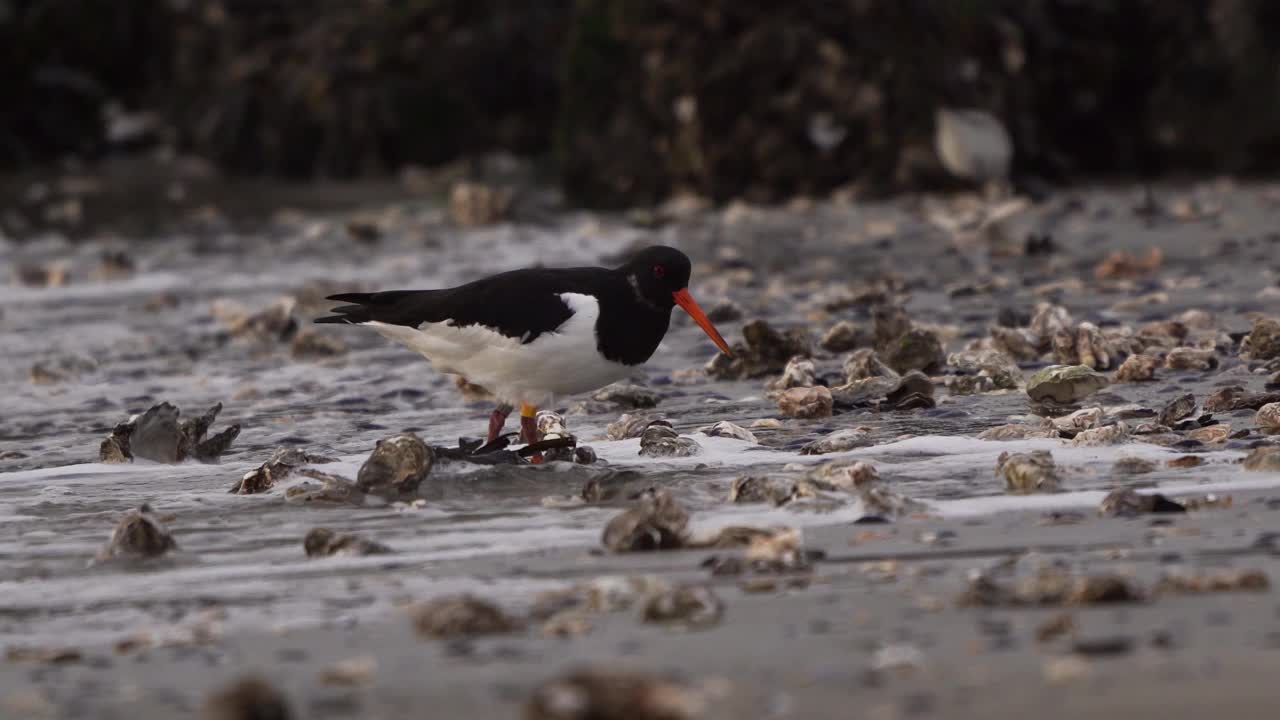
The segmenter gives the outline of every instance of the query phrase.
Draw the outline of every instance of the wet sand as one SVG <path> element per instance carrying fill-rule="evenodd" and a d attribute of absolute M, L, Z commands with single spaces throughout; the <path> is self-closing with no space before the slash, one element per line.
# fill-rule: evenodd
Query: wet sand
<path fill-rule="evenodd" d="M 1196 718 L 1215 712 L 1234 718 L 1269 718 L 1274 702 L 1273 671 L 1280 653 L 1280 608 L 1273 590 L 1154 596 L 1142 602 L 1076 607 L 962 609 L 957 603 L 972 571 L 1014 564 L 1023 569 L 1062 563 L 1074 573 L 1120 573 L 1149 591 L 1162 573 L 1259 570 L 1276 579 L 1280 549 L 1273 532 L 1280 514 L 1280 493 L 1241 492 L 1230 509 L 1128 519 L 1083 518 L 1077 525 L 1047 525 L 1039 512 L 1015 512 L 950 521 L 906 520 L 896 524 L 824 527 L 806 533 L 808 547 L 827 551 L 804 589 L 744 593 L 734 578 L 713 578 L 700 565 L 713 551 L 687 551 L 605 558 L 579 547 L 440 566 L 433 572 L 482 578 L 520 576 L 562 584 L 599 575 L 650 575 L 676 583 L 708 583 L 727 606 L 722 623 L 708 629 L 680 630 L 642 624 L 635 609 L 591 614 L 592 632 L 575 638 L 547 637 L 537 625 L 510 635 L 452 641 L 419 639 L 405 610 L 362 621 L 332 607 L 319 628 L 230 631 L 199 644 L 119 652 L 108 647 L 84 647 L 81 661 L 57 666 L 8 663 L 3 668 L 4 703 L 37 693 L 62 711 L 50 717 L 141 718 L 187 717 L 200 703 L 200 691 L 257 672 L 287 693 L 302 717 L 421 717 L 423 712 L 440 717 L 520 717 L 525 697 L 541 683 L 577 667 L 639 670 L 690 679 L 706 692 L 707 718 L 932 717 L 1013 718 L 1017 717 Z M 338 662 L 364 656 L 376 657 L 376 669 L 357 688 L 325 684 L 320 674 Z M 1037 628 L 1066 613 L 1076 628 L 1059 638 L 1039 641 Z M 387 576 L 373 573 L 347 581 L 352 599 Z"/>
<path fill-rule="evenodd" d="M 1189 309 L 1209 310 L 1223 335 L 1248 331 L 1252 313 L 1280 314 L 1275 263 L 1280 196 L 1274 188 L 1210 183 L 1159 189 L 1160 214 L 1135 214 L 1142 193 L 1127 187 L 1071 192 L 1020 213 L 980 240 L 939 229 L 966 217 L 957 203 L 916 198 L 871 205 L 825 203 L 770 209 L 746 207 L 625 217 L 566 213 L 473 229 L 454 227 L 439 204 L 402 202 L 371 213 L 384 229 L 372 244 L 352 239 L 346 214 L 285 213 L 253 235 L 226 228 L 125 244 L 137 268 L 117 277 L 89 278 L 111 240 L 72 246 L 53 238 L 0 245 L 5 266 L 66 262 L 72 279 L 65 287 L 0 286 L 5 357 L 0 367 L 0 641 L 6 649 L 73 647 L 82 657 L 64 664 L 13 659 L 0 663 L 0 717 L 192 717 L 210 691 L 243 672 L 259 672 L 288 693 L 300 717 L 420 717 L 426 709 L 452 717 L 517 717 L 529 690 L 573 666 L 624 667 L 710 681 L 706 717 L 1135 717 L 1268 716 L 1269 669 L 1280 651 L 1280 611 L 1274 590 L 1158 598 L 1141 605 L 1071 609 L 1085 653 L 1073 653 L 1071 638 L 1038 644 L 1035 628 L 1062 609 L 957 608 L 968 571 L 1020 557 L 1018 568 L 1061 558 L 1073 570 L 1120 572 L 1149 587 L 1162 571 L 1228 567 L 1260 570 L 1276 581 L 1273 548 L 1252 545 L 1275 526 L 1280 472 L 1244 472 L 1238 462 L 1263 436 L 1167 448 L 1136 440 L 1113 446 L 1073 447 L 1063 438 L 994 443 L 973 438 L 992 426 L 1038 421 L 1021 389 L 953 397 L 935 376 L 936 408 L 901 412 L 860 410 L 754 428 L 759 446 L 699 435 L 703 425 L 780 417 L 762 378 L 713 381 L 700 370 L 715 350 L 688 319 L 677 315 L 663 348 L 633 379 L 659 395 L 658 411 L 705 451 L 687 459 L 637 457 L 635 441 L 600 441 L 606 426 L 631 409 L 613 403 L 565 401 L 568 426 L 604 458 L 598 466 L 482 469 L 437 465 L 422 488 L 422 506 L 314 507 L 284 501 L 293 479 L 260 496 L 228 495 L 227 488 L 283 445 L 338 458 L 324 469 L 352 478 L 377 440 L 406 430 L 443 445 L 482 431 L 487 403 L 459 397 L 451 379 L 371 334 L 320 329 L 347 347 L 331 357 L 295 357 L 288 341 L 235 336 L 215 303 L 231 301 L 254 313 L 287 293 L 299 299 L 298 319 L 315 316 L 327 291 L 436 286 L 538 261 L 557 264 L 607 262 L 638 243 L 677 244 L 695 259 L 693 293 L 707 309 L 732 299 L 744 314 L 719 326 L 732 343 L 756 316 L 781 328 L 806 327 L 814 340 L 839 319 L 870 327 L 869 307 L 849 295 L 887 292 L 918 322 L 938 329 L 949 353 L 984 336 L 1001 315 L 1049 299 L 1104 327 L 1167 319 Z M 521 634 L 454 644 L 415 637 L 405 604 L 468 591 L 522 615 L 534 594 L 600 576 L 639 573 L 713 584 L 726 607 L 723 622 L 707 631 L 679 632 L 639 623 L 635 609 L 591 617 L 593 631 L 579 638 L 545 638 L 536 624 Z M 598 554 L 600 531 L 626 501 L 568 509 L 543 499 L 574 495 L 592 478 L 671 489 L 701 531 L 739 524 L 802 526 L 807 548 L 826 551 L 806 589 L 750 594 L 699 566 L 707 550 L 621 556 Z M 818 464 L 839 456 L 801 456 L 798 448 L 833 430 L 865 426 L 869 445 L 843 454 L 872 461 L 891 489 L 928 504 L 932 519 L 908 516 L 889 524 L 853 524 L 867 509 L 848 496 L 834 509 L 726 504 L 731 481 L 744 472 L 786 475 L 788 463 Z M 164 399 L 190 415 L 224 402 L 215 430 L 237 422 L 243 431 L 219 464 L 96 463 L 98 443 L 114 424 Z M 1193 393 L 1199 402 L 1228 383 L 1261 393 L 1268 377 L 1228 351 L 1212 371 L 1160 370 L 1154 383 L 1114 384 L 1086 400 L 1111 415 Z M 165 517 L 181 551 L 158 565 L 87 567 L 121 513 L 146 501 Z M 1231 494 L 1231 508 L 1126 520 L 1093 516 L 1106 491 L 1131 484 L 1176 494 Z M 1051 449 L 1063 475 L 1063 494 L 1009 496 L 992 470 L 1000 452 Z M 317 525 L 359 534 L 396 550 L 391 556 L 307 559 L 301 537 Z M 1115 249 L 1141 255 L 1157 244 L 1164 254 L 1156 272 L 1102 281 L 1093 269 Z M 368 686 L 325 687 L 317 675 L 333 662 L 367 654 L 377 658 Z M 843 353 L 814 352 L 824 382 L 840 382 Z M 1088 515 L 1077 525 L 1042 525 L 1043 514 L 1058 507 Z M 1156 467 L 1140 477 L 1115 472 L 1117 459 L 1147 457 Z M 1252 410 L 1216 414 L 1236 431 L 1253 428 Z M 1031 234 L 1052 236 L 1054 251 L 1028 254 L 1024 241 Z M 1194 469 L 1168 467 L 1167 461 L 1192 452 L 1207 460 Z M 161 647 L 114 649 L 140 632 Z M 1048 362 L 1043 359 L 1021 365 L 1025 377 Z M 36 365 L 56 371 L 34 381 Z"/>

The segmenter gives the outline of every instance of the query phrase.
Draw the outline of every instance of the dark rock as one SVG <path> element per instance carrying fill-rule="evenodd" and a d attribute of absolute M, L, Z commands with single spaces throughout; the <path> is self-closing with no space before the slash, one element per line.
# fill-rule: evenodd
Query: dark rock
<path fill-rule="evenodd" d="M 1132 652 L 1136 644 L 1132 637 L 1124 636 L 1112 636 L 1108 637 L 1086 638 L 1077 638 L 1072 643 L 1072 652 L 1086 656 L 1115 656 L 1124 655 Z"/>
<path fill-rule="evenodd" d="M 213 694 L 207 699 L 204 710 L 204 717 L 208 720 L 290 720 L 295 717 L 284 695 L 264 679 L 253 676 L 244 676 Z"/>
<path fill-rule="evenodd" d="M 373 452 L 361 467 L 357 476 L 357 486 L 362 492 L 386 494 L 412 494 L 428 475 L 434 462 L 434 456 L 430 448 L 414 434 L 408 433 L 377 441 Z"/>

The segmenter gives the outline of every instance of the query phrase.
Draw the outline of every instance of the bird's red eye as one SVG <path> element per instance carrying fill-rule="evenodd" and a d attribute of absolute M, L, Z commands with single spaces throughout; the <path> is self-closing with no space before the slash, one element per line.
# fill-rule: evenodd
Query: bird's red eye
<path fill-rule="evenodd" d="M 665 267 L 662 265 L 654 265 L 652 270 L 654 278 L 661 279 L 665 276 Z"/>

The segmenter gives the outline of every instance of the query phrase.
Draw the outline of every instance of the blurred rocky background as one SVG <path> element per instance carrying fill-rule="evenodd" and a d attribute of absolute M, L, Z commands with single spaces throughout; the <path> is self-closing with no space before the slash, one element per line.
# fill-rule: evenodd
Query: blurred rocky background
<path fill-rule="evenodd" d="M 155 204 L 154 193 L 122 192 L 150 171 L 169 179 L 161 196 L 177 204 L 200 183 L 219 179 L 288 181 L 409 180 L 497 153 L 522 160 L 575 206 L 615 208 L 657 203 L 682 193 L 719 201 L 775 202 L 838 191 L 856 196 L 955 187 L 958 180 L 944 168 L 934 135 L 944 108 L 989 112 L 1013 143 L 1012 182 L 1039 186 L 1098 179 L 1147 180 L 1182 174 L 1266 174 L 1280 167 L 1280 4 L 1266 0 L 813 0 L 791 3 L 751 0 L 128 0 L 0 0 L 0 226 L 16 237 L 41 224 L 75 225 L 100 194 Z"/>

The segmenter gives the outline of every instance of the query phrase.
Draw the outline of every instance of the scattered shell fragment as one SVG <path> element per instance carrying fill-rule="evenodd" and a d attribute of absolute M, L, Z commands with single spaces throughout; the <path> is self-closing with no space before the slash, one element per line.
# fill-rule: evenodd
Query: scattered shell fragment
<path fill-rule="evenodd" d="M 210 437 L 206 437 L 207 431 L 223 408 L 221 403 L 216 404 L 201 415 L 179 421 L 180 410 L 166 401 L 153 406 L 143 413 L 117 425 L 101 444 L 99 450 L 100 462 L 127 463 L 136 458 L 165 463 L 176 463 L 191 458 L 204 462 L 213 462 L 226 451 L 240 432 L 240 425 L 233 425 Z"/>
<path fill-rule="evenodd" d="M 846 459 L 834 460 L 820 465 L 809 472 L 807 479 L 822 489 L 856 492 L 875 485 L 881 480 L 876 467 L 867 461 Z"/>
<path fill-rule="evenodd" d="M 36 647 L 20 645 L 10 645 L 5 652 L 5 659 L 9 662 L 18 662 L 57 665 L 67 664 L 80 662 L 83 658 L 83 652 L 77 648 L 67 647 Z"/>
<path fill-rule="evenodd" d="M 434 462 L 434 456 L 429 446 L 413 433 L 409 433 L 378 440 L 372 453 L 359 470 L 356 484 L 361 491 L 394 494 L 412 494 L 428 475 Z"/>
<path fill-rule="evenodd" d="M 1129 440 L 1131 429 L 1125 422 L 1121 421 L 1113 424 L 1083 431 L 1076 435 L 1072 440 L 1072 446 L 1097 446 L 1121 444 Z"/>
<path fill-rule="evenodd" d="M 935 332 L 921 329 L 912 329 L 903 334 L 887 345 L 882 351 L 884 362 L 898 373 L 904 373 L 914 369 L 928 373 L 938 371 L 946 362 L 941 340 Z"/>
<path fill-rule="evenodd" d="M 900 374 L 891 368 L 882 361 L 876 351 L 868 348 L 855 351 L 848 356 L 843 363 L 843 367 L 846 377 L 846 383 L 850 383 L 871 378 L 886 377 L 896 377 Z"/>
<path fill-rule="evenodd" d="M 656 406 L 660 399 L 659 395 L 654 391 L 644 387 L 630 384 L 614 384 L 597 391 L 591 398 L 597 401 L 613 403 L 627 407 L 637 409 L 652 408 Z"/>
<path fill-rule="evenodd" d="M 172 550 L 176 549 L 177 545 L 172 536 L 156 516 L 149 505 L 144 504 L 138 508 L 127 512 L 117 525 L 107 543 L 98 553 L 97 559 L 104 560 L 119 558 L 140 558 L 159 557 Z"/>
<path fill-rule="evenodd" d="M 835 431 L 817 440 L 804 445 L 800 450 L 801 455 L 817 455 L 844 451 L 856 448 L 869 446 L 873 444 L 869 438 L 870 432 L 868 428 L 859 427 L 857 428 L 848 428 Z"/>
<path fill-rule="evenodd" d="M 244 474 L 230 489 L 229 493 L 245 495 L 266 492 L 278 481 L 283 479 L 297 469 L 309 464 L 331 462 L 333 459 L 310 455 L 298 448 L 278 448 L 267 461 L 257 468 Z"/>
<path fill-rule="evenodd" d="M 1280 447 L 1261 447 L 1253 449 L 1243 461 L 1244 469 L 1252 471 L 1263 471 L 1276 472 L 1280 471 Z"/>
<path fill-rule="evenodd" d="M 1042 662 L 1042 671 L 1045 681 L 1053 685 L 1064 685 L 1085 680 L 1092 675 L 1092 665 L 1086 659 L 1074 654 L 1047 658 Z"/>
<path fill-rule="evenodd" d="M 307 481 L 289 487 L 285 492 L 285 501 L 293 503 L 345 504 L 359 505 L 365 500 L 365 494 L 357 488 L 354 482 L 342 477 L 308 468 L 302 468 L 298 474 L 319 482 L 319 484 Z"/>
<path fill-rule="evenodd" d="M 1246 409 L 1257 410 L 1266 405 L 1275 402 L 1280 402 L 1280 392 L 1258 393 L 1250 393 L 1240 386 L 1228 386 L 1213 393 L 1204 401 L 1203 408 L 1206 413 L 1223 413 Z"/>
<path fill-rule="evenodd" d="M 719 353 L 706 365 L 706 372 L 716 379 L 749 379 L 780 373 L 791 358 L 798 356 L 811 356 L 807 331 L 801 328 L 792 329 L 785 333 L 780 333 L 763 320 L 757 319 L 744 325 L 742 331 L 745 343 L 735 343 L 732 348 L 733 358 Z"/>
<path fill-rule="evenodd" d="M 650 457 L 685 457 L 695 455 L 701 452 L 701 446 L 691 438 L 680 436 L 671 426 L 664 424 L 654 423 L 645 429 L 640 438 L 640 444 L 639 455 Z"/>
<path fill-rule="evenodd" d="M 1267 592 L 1271 587 L 1268 575 L 1262 569 L 1188 572 L 1170 572 L 1163 575 L 1153 588 L 1156 594 L 1196 594 L 1239 591 L 1250 592 Z"/>
<path fill-rule="evenodd" d="M 496 223 L 506 218 L 511 208 L 513 197 L 511 191 L 481 183 L 464 181 L 455 183 L 450 190 L 449 207 L 452 219 L 458 225 L 464 227 L 476 227 Z"/>
<path fill-rule="evenodd" d="M 344 342 L 336 336 L 311 328 L 303 328 L 294 335 L 290 344 L 290 355 L 296 359 L 321 359 L 341 356 L 347 352 L 347 348 Z"/>
<path fill-rule="evenodd" d="M 1194 429 L 1186 434 L 1190 438 L 1208 444 L 1213 444 L 1225 442 L 1230 434 L 1232 426 L 1228 423 L 1220 423 Z"/>
<path fill-rule="evenodd" d="M 1172 426 L 1179 421 L 1189 417 L 1196 411 L 1196 400 L 1194 394 L 1186 393 L 1167 403 L 1159 412 L 1158 421 L 1161 425 Z"/>
<path fill-rule="evenodd" d="M 695 720 L 704 714 L 706 699 L 692 689 L 658 676 L 619 671 L 592 669 L 576 670 L 537 689 L 525 705 L 523 720 Z"/>
<path fill-rule="evenodd" d="M 614 552 L 627 552 L 678 549 L 685 546 L 688 538 L 688 514 L 665 489 L 657 489 L 642 494 L 636 506 L 614 517 L 605 527 L 602 538 L 603 546 Z"/>
<path fill-rule="evenodd" d="M 1036 630 L 1037 642 L 1046 643 L 1074 632 L 1076 627 L 1074 616 L 1068 613 L 1060 613 L 1052 616 L 1038 626 Z"/>
<path fill-rule="evenodd" d="M 1140 258 L 1135 256 L 1127 250 L 1116 250 L 1099 263 L 1094 269 L 1094 276 L 1098 279 L 1139 278 L 1151 273 L 1160 267 L 1163 261 L 1163 253 L 1159 247 L 1150 247 L 1146 255 Z"/>
<path fill-rule="evenodd" d="M 1053 428 L 1065 431 L 1082 431 L 1097 428 L 1104 415 L 1102 408 L 1098 407 L 1080 409 L 1060 418 L 1054 418 L 1050 421 Z"/>
<path fill-rule="evenodd" d="M 1136 457 L 1122 457 L 1115 462 L 1112 469 L 1114 473 L 1131 475 L 1146 474 L 1154 471 L 1159 468 L 1155 462 L 1144 458 Z"/>
<path fill-rule="evenodd" d="M 784 416 L 799 418 L 813 418 L 826 417 L 832 414 L 833 401 L 831 392 L 827 387 L 818 386 L 814 387 L 798 387 L 787 390 L 780 394 L 777 400 L 779 410 Z"/>
<path fill-rule="evenodd" d="M 734 503 L 767 503 L 775 505 L 782 505 L 791 500 L 795 492 L 795 483 L 788 481 L 762 476 L 745 475 L 735 478 L 731 486 L 728 501 Z"/>
<path fill-rule="evenodd" d="M 759 442 L 756 436 L 748 430 L 734 423 L 727 421 L 719 421 L 712 425 L 698 430 L 709 437 L 726 437 L 741 440 L 752 443 L 757 443 Z"/>
<path fill-rule="evenodd" d="M 1144 494 L 1137 492 L 1131 488 L 1122 488 L 1111 492 L 1103 500 L 1100 505 L 1099 511 L 1101 515 L 1112 517 L 1128 517 L 1151 513 L 1185 513 L 1187 509 L 1184 505 L 1174 501 L 1159 493 Z"/>
<path fill-rule="evenodd" d="M 830 389 L 833 405 L 843 408 L 857 408 L 868 407 L 880 410 L 907 410 L 933 407 L 937 404 L 933 397 L 934 388 L 932 381 L 920 371 L 914 370 L 900 376 L 867 378 Z"/>
<path fill-rule="evenodd" d="M 1070 366 L 1056 365 L 1042 369 L 1031 376 L 1027 383 L 1026 392 L 1031 399 L 1038 402 L 1051 401 L 1061 404 L 1073 403 L 1107 386 L 1108 382 L 1105 376 L 1084 365 Z"/>
<path fill-rule="evenodd" d="M 1250 333 L 1242 340 L 1240 354 L 1242 358 L 1257 360 L 1271 360 L 1280 357 L 1280 321 L 1269 318 L 1260 318 L 1255 321 Z"/>
<path fill-rule="evenodd" d="M 1013 358 L 1003 352 L 993 349 L 953 353 L 947 357 L 947 364 L 965 374 L 948 378 L 948 387 L 953 394 L 970 394 L 1001 389 L 1017 390 L 1022 380 L 1022 374 Z"/>
<path fill-rule="evenodd" d="M 705 627 L 718 623 L 724 612 L 724 605 L 711 588 L 704 586 L 685 586 L 651 596 L 644 607 L 641 617 L 643 621 L 649 623 L 672 624 L 688 627 Z"/>
<path fill-rule="evenodd" d="M 851 322 L 843 319 L 830 328 L 820 340 L 819 345 L 822 349 L 832 353 L 847 352 L 863 345 L 870 345 L 873 341 L 870 333 Z"/>
<path fill-rule="evenodd" d="M 1056 492 L 1061 485 L 1051 453 L 1045 450 L 1038 450 L 1025 453 L 1012 454 L 1003 451 L 996 462 L 996 476 L 1005 478 L 1007 491 L 1015 493 Z"/>
<path fill-rule="evenodd" d="M 654 423 L 662 423 L 670 427 L 671 423 L 659 414 L 638 414 L 624 413 L 614 422 L 609 424 L 606 429 L 606 438 L 610 440 L 622 440 L 640 437 L 649 426 Z"/>
<path fill-rule="evenodd" d="M 377 659 L 371 655 L 362 655 L 340 661 L 322 670 L 319 675 L 319 680 L 323 685 L 332 686 L 361 686 L 370 683 L 377 671 L 378 665 Z"/>
<path fill-rule="evenodd" d="M 1140 354 L 1128 357 L 1120 366 L 1116 374 L 1116 381 L 1122 383 L 1142 382 L 1154 380 L 1156 370 L 1160 365 L 1161 361 L 1157 356 Z"/>
<path fill-rule="evenodd" d="M 518 624 L 495 605 L 470 595 L 465 594 L 437 598 L 414 608 L 412 612 L 416 629 L 422 635 L 433 638 L 444 639 L 509 633 L 517 629 Z"/>
<path fill-rule="evenodd" d="M 362 556 L 380 554 L 388 554 L 392 552 L 390 548 L 377 542 L 367 540 L 355 535 L 339 534 L 324 528 L 314 528 L 306 534 L 303 543 L 307 557 L 354 556 Z"/>
<path fill-rule="evenodd" d="M 1218 368 L 1218 360 L 1213 350 L 1204 350 L 1187 347 L 1178 347 L 1170 351 L 1165 357 L 1165 367 L 1175 370 L 1186 370 L 1205 371 Z"/>
<path fill-rule="evenodd" d="M 1000 583 L 987 574 L 979 573 L 971 578 L 969 586 L 959 598 L 958 603 L 963 607 L 1069 606 L 1143 602 L 1146 596 L 1133 581 L 1122 576 L 1109 574 L 1089 575 L 1073 575 L 1057 569 L 1047 569 L 1025 578 L 1011 587 Z"/>
<path fill-rule="evenodd" d="M 1256 412 L 1255 418 L 1255 422 L 1259 429 L 1268 434 L 1280 434 L 1280 402 L 1266 404 Z"/>
<path fill-rule="evenodd" d="M 1038 426 L 1019 424 L 1006 424 L 987 429 L 978 435 L 977 438 L 983 440 L 1005 441 L 1040 438 L 1059 438 L 1059 432 L 1047 420 L 1044 425 Z"/>
<path fill-rule="evenodd" d="M 781 376 L 771 381 L 768 385 L 769 390 L 783 390 L 801 387 L 811 387 L 817 384 L 816 367 L 813 361 L 809 357 L 798 356 L 790 359 L 783 371 Z"/>
<path fill-rule="evenodd" d="M 1073 329 L 1064 329 L 1055 334 L 1052 341 L 1055 359 L 1059 364 L 1071 366 L 1081 365 L 1097 370 L 1109 370 L 1118 363 L 1118 353 L 1104 337 L 1098 327 L 1091 323 L 1083 322 Z"/>

